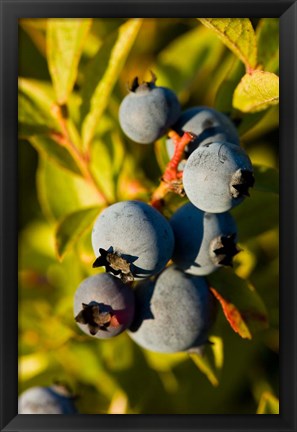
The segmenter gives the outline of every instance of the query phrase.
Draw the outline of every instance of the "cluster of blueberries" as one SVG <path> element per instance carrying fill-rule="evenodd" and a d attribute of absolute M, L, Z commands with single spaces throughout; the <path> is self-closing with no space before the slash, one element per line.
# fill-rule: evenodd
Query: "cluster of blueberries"
<path fill-rule="evenodd" d="M 235 221 L 228 211 L 243 201 L 254 181 L 252 165 L 248 155 L 241 147 L 235 126 L 227 116 L 213 109 L 204 106 L 191 108 L 182 113 L 177 97 L 170 89 L 156 86 L 154 74 L 151 81 L 140 84 L 135 77 L 128 94 L 120 105 L 119 119 L 123 132 L 136 143 L 149 144 L 164 136 L 170 127 L 181 136 L 186 132 L 190 132 L 194 138 L 187 146 L 178 167 L 182 174 L 183 187 L 189 202 L 178 209 L 169 221 L 154 207 L 144 202 L 134 200 L 118 202 L 106 208 L 95 221 L 92 233 L 92 244 L 95 256 L 93 267 L 105 267 L 105 273 L 99 273 L 84 280 L 75 292 L 74 311 L 75 320 L 82 331 L 92 337 L 102 339 L 113 337 L 126 330 L 134 341 L 147 350 L 166 353 L 183 351 L 199 352 L 208 339 L 208 332 L 216 317 L 216 301 L 208 286 L 205 276 L 225 265 L 232 265 L 232 259 L 239 251 L 237 247 L 237 229 Z M 51 388 L 36 387 L 27 391 L 20 399 L 19 413 L 38 412 L 38 401 L 45 401 L 48 408 L 45 413 L 69 413 L 75 410 L 71 397 L 57 393 Z M 166 142 L 169 158 L 174 157 L 175 143 L 170 137 Z"/>
<path fill-rule="evenodd" d="M 215 301 L 204 277 L 224 265 L 232 265 L 233 256 L 239 252 L 236 245 L 237 229 L 235 221 L 228 210 L 242 202 L 254 181 L 252 165 L 248 155 L 241 147 L 235 126 L 227 116 L 211 108 L 197 107 L 189 109 L 182 113 L 178 100 L 173 90 L 155 85 L 156 78 L 152 73 L 152 81 L 140 83 L 135 77 L 128 94 L 121 103 L 119 117 L 121 128 L 128 137 L 137 143 L 149 144 L 163 136 L 170 128 L 182 136 L 185 131 L 194 135 L 184 152 L 184 158 L 179 163 L 185 192 L 190 201 L 175 212 L 169 221 L 154 207 L 144 202 L 129 200 L 115 203 L 101 212 L 94 225 L 92 233 L 92 244 L 95 256 L 93 267 L 105 267 L 106 272 L 89 277 L 81 283 L 75 294 L 74 307 L 75 320 L 82 331 L 96 338 L 107 338 L 118 335 L 126 329 L 133 340 L 146 349 L 163 353 L 196 350 L 207 342 L 207 333 L 215 318 Z M 175 142 L 169 138 L 166 143 L 169 158 L 173 157 Z"/>

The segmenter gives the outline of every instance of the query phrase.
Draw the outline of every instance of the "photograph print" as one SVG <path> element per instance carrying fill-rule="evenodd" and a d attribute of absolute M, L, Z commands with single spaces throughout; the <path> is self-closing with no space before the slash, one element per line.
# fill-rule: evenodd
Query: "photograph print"
<path fill-rule="evenodd" d="M 228 414 L 279 414 L 279 40 L 279 18 L 21 18 L 18 22 L 18 315 L 18 414 Z"/>

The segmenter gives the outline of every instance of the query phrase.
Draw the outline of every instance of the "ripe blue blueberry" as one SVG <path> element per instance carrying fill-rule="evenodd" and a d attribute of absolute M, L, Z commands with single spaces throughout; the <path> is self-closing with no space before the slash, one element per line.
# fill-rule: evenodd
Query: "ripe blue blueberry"
<path fill-rule="evenodd" d="M 204 106 L 200 106 L 196 107 L 190 108 L 183 112 L 176 123 L 173 127 L 181 136 L 185 132 L 191 132 L 197 136 L 185 149 L 185 159 L 187 159 L 194 150 L 199 146 L 203 146 L 212 142 L 229 142 L 238 145 L 240 144 L 238 133 L 236 128 L 231 120 L 224 114 L 212 108 Z M 168 154 L 171 159 L 174 152 L 174 144 L 172 139 L 167 139 L 166 144 Z M 180 167 L 183 169 L 184 165 Z"/>
<path fill-rule="evenodd" d="M 227 212 L 217 214 L 204 212 L 196 207 L 192 203 L 187 203 L 175 212 L 170 221 L 175 237 L 175 247 L 173 257 L 173 262 L 180 268 L 186 272 L 197 276 L 208 275 L 222 266 L 232 265 L 233 256 L 239 252 L 236 246 L 237 234 L 237 228 L 234 218 Z"/>
<path fill-rule="evenodd" d="M 140 279 L 145 278 L 160 272 L 171 258 L 173 252 L 174 240 L 172 229 L 168 221 L 155 209 L 146 203 L 132 200 L 133 201 L 124 201 L 116 203 L 103 210 L 95 222 L 92 234 L 92 243 L 94 252 L 97 258 L 93 265 L 94 267 L 105 266 L 107 271 L 118 276 L 125 282 L 135 279 Z"/>
<path fill-rule="evenodd" d="M 58 386 L 44 387 L 31 387 L 20 395 L 18 401 L 18 413 L 21 414 L 76 414 L 77 412 L 74 402 L 74 398 L 70 394 L 64 387 L 57 385 Z"/>
<path fill-rule="evenodd" d="M 195 206 L 204 211 L 212 213 L 219 213 L 227 211 L 242 202 L 245 196 L 249 196 L 248 189 L 254 185 L 253 169 L 251 162 L 245 151 L 237 145 L 224 142 L 215 142 L 198 148 L 192 153 L 186 163 L 183 174 L 183 184 L 186 195 Z"/>
<path fill-rule="evenodd" d="M 131 87 L 130 92 L 123 100 L 120 106 L 119 113 L 119 119 L 121 127 L 125 134 L 133 141 L 144 144 L 152 143 L 166 133 L 167 129 L 177 120 L 180 114 L 180 104 L 174 92 L 167 88 L 163 87 L 159 87 L 155 85 L 156 77 L 153 75 L 152 81 L 139 84 L 138 78 L 135 78 Z"/>
<path fill-rule="evenodd" d="M 86 278 L 79 286 L 75 293 L 74 302 L 74 314 L 77 324 L 83 332 L 89 335 L 100 339 L 104 339 L 116 336 L 129 327 L 134 317 L 135 303 L 134 294 L 130 286 L 110 274 L 102 273 Z"/>
<path fill-rule="evenodd" d="M 136 301 L 135 318 L 128 333 L 135 342 L 147 350 L 165 353 L 183 351 L 199 347 L 207 341 L 209 330 L 215 318 L 215 300 L 208 286 L 205 278 L 186 274 L 174 266 L 170 266 L 162 272 L 156 281 L 147 280 L 139 283 L 135 290 Z"/>

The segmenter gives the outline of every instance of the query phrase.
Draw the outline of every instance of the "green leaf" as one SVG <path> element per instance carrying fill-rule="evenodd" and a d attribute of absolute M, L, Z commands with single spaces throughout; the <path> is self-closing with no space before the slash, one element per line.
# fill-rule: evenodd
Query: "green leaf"
<path fill-rule="evenodd" d="M 260 122 L 267 113 L 266 111 L 258 111 L 260 112 L 252 113 L 247 113 L 242 120 L 239 126 L 238 127 L 238 132 L 240 136 L 240 137 L 244 135 L 248 132 Z M 231 98 L 232 100 L 232 96 L 231 94 Z"/>
<path fill-rule="evenodd" d="M 142 23 L 142 19 L 137 18 L 129 20 L 119 28 L 117 39 L 110 53 L 108 61 L 105 60 L 106 56 L 104 54 L 101 59 L 100 49 L 98 55 L 101 61 L 104 65 L 108 64 L 102 76 L 102 69 L 99 73 L 94 68 L 92 73 L 97 75 L 97 84 L 90 102 L 90 110 L 83 123 L 82 130 L 83 143 L 85 148 L 89 147 L 90 143 L 93 138 L 99 121 L 105 109 L 108 104 L 111 93 L 124 65 L 126 59 L 134 42 Z"/>
<path fill-rule="evenodd" d="M 219 111 L 226 113 L 232 113 L 234 110 L 232 106 L 232 99 L 233 93 L 245 71 L 244 65 L 236 58 L 232 65 L 227 71 L 225 79 L 221 83 L 217 91 L 215 98 L 215 108 Z"/>
<path fill-rule="evenodd" d="M 252 114 L 245 114 L 243 119 L 238 128 L 240 136 L 243 136 L 243 140 L 248 142 L 261 139 L 265 134 L 269 133 L 278 129 L 279 125 L 279 105 L 275 105 L 267 110 L 262 111 Z M 273 151 L 273 149 L 270 150 Z"/>
<path fill-rule="evenodd" d="M 40 158 L 37 174 L 37 191 L 40 204 L 45 215 L 51 220 L 58 220 L 70 213 L 78 210 L 84 207 L 98 206 L 103 205 L 94 186 L 81 177 L 73 174 L 57 165 L 56 163 L 46 158 Z"/>
<path fill-rule="evenodd" d="M 251 192 L 251 197 L 244 200 L 245 201 L 232 210 L 232 214 L 235 218 L 237 223 L 238 229 L 239 242 L 245 242 L 265 232 L 278 227 L 279 223 L 279 196 L 275 193 L 271 193 L 263 192 L 254 188 Z"/>
<path fill-rule="evenodd" d="M 211 74 L 211 71 L 217 67 L 220 60 L 222 52 L 225 49 L 215 35 L 202 26 L 200 26 L 189 31 L 176 38 L 159 53 L 156 64 L 151 67 L 155 73 L 159 81 L 163 85 L 173 89 L 178 94 L 189 90 L 191 86 L 198 79 L 200 84 L 202 81 L 201 75 L 205 73 L 205 78 L 203 87 L 204 91 L 206 86 L 205 82 Z M 187 54 L 185 59 L 185 51 Z"/>
<path fill-rule="evenodd" d="M 277 73 L 279 68 L 279 18 L 262 18 L 259 22 L 257 26 L 256 32 L 258 51 L 258 62 L 263 66 L 265 71 Z"/>
<path fill-rule="evenodd" d="M 261 298 L 252 285 L 245 280 L 241 279 L 231 269 L 221 269 L 208 277 L 211 287 L 213 293 L 220 303 L 224 313 L 230 325 L 234 331 L 238 333 L 241 337 L 251 339 L 253 334 L 268 327 L 268 317 L 266 308 Z"/>
<path fill-rule="evenodd" d="M 257 414 L 279 414 L 279 401 L 274 395 L 267 391 L 262 394 L 257 410 Z"/>
<path fill-rule="evenodd" d="M 259 191 L 266 192 L 270 192 L 275 194 L 279 194 L 279 172 L 275 169 L 270 167 L 255 165 L 253 167 L 255 179 L 255 184 L 254 188 Z"/>
<path fill-rule="evenodd" d="M 249 112 L 253 113 L 267 109 L 268 107 L 279 103 L 279 77 L 273 73 L 257 70 L 249 74 L 244 75 L 234 92 L 233 99 L 233 107 L 243 112 Z"/>
<path fill-rule="evenodd" d="M 84 120 L 90 111 L 92 98 L 95 92 L 97 87 L 105 73 L 111 54 L 113 47 L 117 41 L 118 35 L 118 31 L 111 33 L 104 41 L 100 46 L 95 55 L 86 65 L 83 70 L 83 81 L 80 93 L 81 94 L 80 117 L 81 127 Z M 103 115 L 100 120 L 102 121 L 106 120 Z M 98 123 L 98 128 L 102 127 L 101 126 L 101 121 L 99 125 Z"/>
<path fill-rule="evenodd" d="M 18 112 L 19 132 L 19 136 L 24 137 L 29 137 L 33 135 L 47 133 L 53 131 L 60 131 L 60 128 L 52 113 L 52 108 L 54 101 L 54 96 L 51 87 L 42 81 L 34 80 L 23 78 L 19 78 L 18 83 Z"/>
<path fill-rule="evenodd" d="M 39 152 L 42 157 L 47 157 L 55 162 L 62 167 L 77 175 L 81 175 L 81 172 L 76 162 L 66 148 L 65 148 L 58 144 L 53 140 L 49 137 L 45 136 L 32 136 L 29 140 L 33 147 Z"/>
<path fill-rule="evenodd" d="M 198 18 L 204 25 L 216 33 L 222 41 L 245 65 L 247 70 L 251 70 L 255 68 L 257 64 L 257 54 L 256 37 L 251 22 L 249 18 Z"/>
<path fill-rule="evenodd" d="M 113 132 L 108 132 L 99 139 L 96 138 L 93 143 L 91 150 L 91 163 L 90 167 L 98 184 L 111 202 L 116 200 L 117 188 L 117 180 L 122 166 L 124 162 L 125 156 L 124 145 L 116 130 Z"/>
<path fill-rule="evenodd" d="M 59 258 L 61 259 L 70 248 L 74 246 L 88 227 L 93 223 L 100 210 L 100 207 L 89 207 L 71 213 L 65 216 L 59 223 L 56 230 L 56 250 Z"/>
<path fill-rule="evenodd" d="M 219 378 L 220 372 L 223 366 L 223 342 L 222 338 L 215 336 L 209 337 L 209 344 L 205 345 L 202 349 L 200 353 L 193 350 L 193 352 L 189 351 L 189 355 L 195 364 L 199 369 L 207 378 L 211 384 L 216 388 L 219 384 Z"/>
<path fill-rule="evenodd" d="M 90 28 L 92 19 L 62 18 L 48 18 L 47 39 L 47 46 L 48 64 L 54 87 L 56 94 L 57 102 L 62 105 L 66 103 L 69 93 L 71 92 L 77 77 L 77 70 L 84 42 Z"/>

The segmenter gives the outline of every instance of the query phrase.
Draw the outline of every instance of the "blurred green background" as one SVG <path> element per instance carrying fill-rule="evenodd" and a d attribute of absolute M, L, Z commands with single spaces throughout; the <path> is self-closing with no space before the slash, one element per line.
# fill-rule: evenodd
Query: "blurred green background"
<path fill-rule="evenodd" d="M 278 104 L 268 105 L 255 112 L 234 106 L 233 93 L 247 70 L 246 65 L 214 31 L 196 19 L 96 19 L 79 20 L 69 19 L 20 19 L 19 24 L 19 272 L 19 393 L 34 385 L 48 386 L 57 381 L 65 383 L 78 395 L 77 405 L 81 413 L 90 414 L 119 413 L 138 414 L 278 414 L 279 373 L 278 192 Z M 107 204 L 126 199 L 139 199 L 148 201 L 168 161 L 163 139 L 152 145 L 135 144 L 124 136 L 120 129 L 117 115 L 120 102 L 127 93 L 127 84 L 136 76 L 149 80 L 149 69 L 158 76 L 157 84 L 169 87 L 177 93 L 183 109 L 198 105 L 212 106 L 231 116 L 238 128 L 242 144 L 255 166 L 256 185 L 249 199 L 232 211 L 238 225 L 240 253 L 236 256 L 233 271 L 220 270 L 209 279 L 211 284 L 239 308 L 249 330 L 250 338 L 243 338 L 232 330 L 221 309 L 211 336 L 212 345 L 207 348 L 203 358 L 191 358 L 186 354 L 156 354 L 141 349 L 124 333 L 112 340 L 99 341 L 82 334 L 74 322 L 72 308 L 74 292 L 82 280 L 99 270 L 91 268 L 94 260 L 90 235 L 94 219 Z M 239 19 L 240 31 L 235 25 L 235 35 L 248 45 L 244 32 L 245 25 L 254 32 L 258 55 L 257 65 L 271 74 L 278 74 L 278 19 Z M 171 195 L 166 198 L 166 217 L 187 199 Z M 265 316 L 264 323 L 257 319 L 260 310 Z"/>

